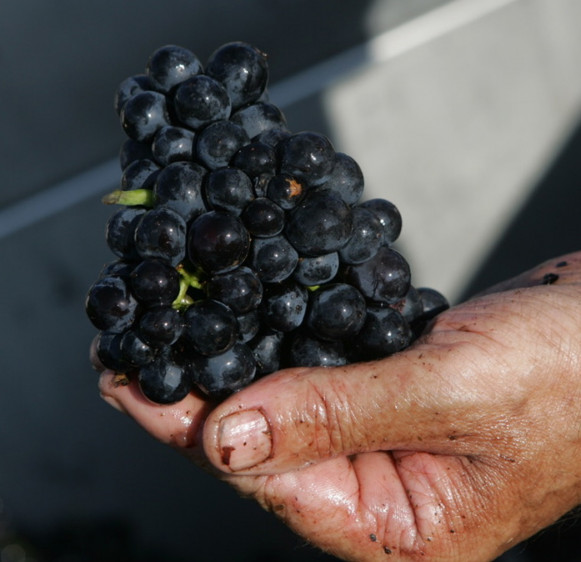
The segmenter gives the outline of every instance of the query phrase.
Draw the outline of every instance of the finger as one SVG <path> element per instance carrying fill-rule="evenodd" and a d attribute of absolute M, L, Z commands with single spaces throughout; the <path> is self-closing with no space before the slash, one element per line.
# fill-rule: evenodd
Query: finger
<path fill-rule="evenodd" d="M 453 330 L 442 320 L 431 339 L 400 354 L 378 362 L 335 368 L 297 369 L 281 372 L 261 380 L 235 395 L 216 408 L 205 423 L 204 444 L 207 456 L 222 471 L 240 473 L 275 473 L 300 467 L 334 456 L 381 450 L 421 450 L 442 453 L 473 453 L 477 451 L 485 428 L 501 422 L 497 407 L 498 387 L 490 383 L 503 367 L 496 358 L 507 356 L 500 343 L 490 343 L 487 337 L 475 332 Z M 462 322 L 468 327 L 478 305 L 474 302 L 465 312 L 453 312 L 454 323 Z"/>
<path fill-rule="evenodd" d="M 105 371 L 100 375 L 99 388 L 102 398 L 113 407 L 130 416 L 154 437 L 162 442 L 180 449 L 193 449 L 199 442 L 197 435 L 210 407 L 204 400 L 194 393 L 190 393 L 182 400 L 174 404 L 162 405 L 151 402 L 142 394 L 136 381 L 130 379 L 125 375 L 116 374 L 111 371 Z"/>

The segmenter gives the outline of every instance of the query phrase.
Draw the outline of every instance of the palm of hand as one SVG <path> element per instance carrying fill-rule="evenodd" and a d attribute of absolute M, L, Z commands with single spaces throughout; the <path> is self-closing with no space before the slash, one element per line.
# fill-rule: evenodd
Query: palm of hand
<path fill-rule="evenodd" d="M 555 285 L 542 285 L 544 275 L 555 270 L 555 260 L 441 315 L 428 335 L 408 350 L 383 361 L 334 369 L 295 369 L 268 376 L 215 408 L 193 394 L 177 405 L 162 407 L 145 402 L 134 385 L 115 386 L 112 373 L 104 373 L 100 387 L 105 398 L 131 415 L 155 437 L 174 446 L 282 518 L 295 531 L 318 546 L 347 560 L 489 560 L 554 520 L 578 503 L 581 493 L 579 467 L 580 443 L 577 435 L 581 344 L 573 335 L 581 333 L 581 255 L 568 256 Z M 260 411 L 267 418 L 270 447 L 262 462 L 236 464 L 219 439 L 224 418 L 242 411 Z"/>

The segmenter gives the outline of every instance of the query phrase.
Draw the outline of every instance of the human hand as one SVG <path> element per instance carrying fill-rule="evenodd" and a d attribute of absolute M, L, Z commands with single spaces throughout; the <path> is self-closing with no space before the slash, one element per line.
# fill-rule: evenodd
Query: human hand
<path fill-rule="evenodd" d="M 488 561 L 553 522 L 581 501 L 581 252 L 550 261 L 440 315 L 427 334 L 405 351 L 384 360 L 335 368 L 290 369 L 267 376 L 215 406 L 194 393 L 178 404 L 162 406 L 144 400 L 135 383 L 120 386 L 111 372 L 103 372 L 99 386 L 106 401 L 129 414 L 156 438 L 173 446 L 283 519 L 292 529 L 315 545 L 343 559 L 361 562 L 383 560 Z"/>

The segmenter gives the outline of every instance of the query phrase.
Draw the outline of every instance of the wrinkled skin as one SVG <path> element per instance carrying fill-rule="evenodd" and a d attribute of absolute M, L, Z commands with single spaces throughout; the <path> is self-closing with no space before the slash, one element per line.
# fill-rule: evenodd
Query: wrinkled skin
<path fill-rule="evenodd" d="M 107 402 L 130 415 L 156 438 L 176 448 L 271 511 L 311 543 L 340 558 L 360 562 L 393 560 L 488 561 L 545 527 L 581 502 L 581 252 L 554 259 L 440 315 L 426 335 L 406 351 L 384 360 L 338 368 L 291 369 L 270 375 L 215 406 L 192 394 L 176 405 L 160 406 L 146 402 L 134 384 L 119 385 L 110 371 L 101 374 L 100 391 Z M 254 429 L 241 443 L 234 443 L 231 430 Z"/>

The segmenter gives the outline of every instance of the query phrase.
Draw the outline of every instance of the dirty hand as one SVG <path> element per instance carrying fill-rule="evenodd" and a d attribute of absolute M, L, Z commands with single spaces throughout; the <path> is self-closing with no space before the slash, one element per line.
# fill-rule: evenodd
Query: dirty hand
<path fill-rule="evenodd" d="M 552 260 L 440 315 L 429 332 L 406 351 L 380 361 L 337 368 L 290 369 L 265 377 L 215 407 L 193 393 L 177 405 L 154 405 L 142 397 L 135 383 L 118 386 L 111 371 L 101 374 L 100 390 L 106 401 L 130 415 L 155 437 L 175 447 L 270 510 L 311 543 L 343 559 L 361 562 L 394 560 L 487 561 L 550 524 L 581 501 L 581 252 Z"/>

